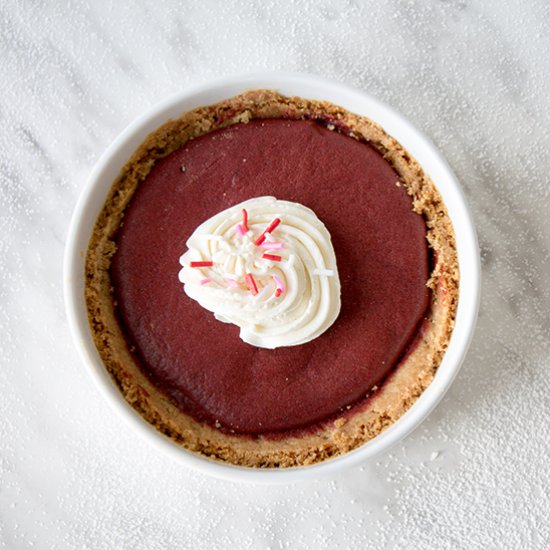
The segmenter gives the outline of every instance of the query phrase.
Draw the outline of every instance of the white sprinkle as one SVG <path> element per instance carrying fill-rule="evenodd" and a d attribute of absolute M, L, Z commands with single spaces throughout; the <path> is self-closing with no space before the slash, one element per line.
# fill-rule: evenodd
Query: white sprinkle
<path fill-rule="evenodd" d="M 312 271 L 313 275 L 326 276 L 330 276 L 328 277 L 334 276 L 334 271 L 329 269 L 325 269 L 317 268 Z"/>

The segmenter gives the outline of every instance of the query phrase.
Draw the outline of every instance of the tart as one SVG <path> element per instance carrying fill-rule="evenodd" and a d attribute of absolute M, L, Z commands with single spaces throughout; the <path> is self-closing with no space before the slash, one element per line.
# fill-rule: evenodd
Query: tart
<path fill-rule="evenodd" d="M 242 466 L 282 468 L 312 464 L 348 452 L 375 437 L 405 413 L 432 381 L 450 340 L 456 312 L 459 274 L 452 224 L 437 188 L 409 153 L 376 123 L 331 103 L 284 96 L 270 90 L 256 90 L 186 113 L 151 133 L 127 163 L 113 186 L 96 222 L 87 251 L 85 296 L 92 335 L 102 360 L 127 402 L 161 433 L 186 449 L 216 460 Z M 238 325 L 223 322 L 181 289 L 180 260 L 195 229 L 218 213 L 259 197 L 274 197 L 281 202 L 298 204 L 315 213 L 329 233 L 336 260 L 340 297 L 339 314 L 309 341 L 295 339 L 289 345 L 263 346 L 240 338 Z M 206 270 L 200 284 L 210 284 L 214 279 Z M 282 289 L 275 284 L 272 300 L 279 299 Z M 211 266 L 186 263 L 182 269 Z M 318 274 L 331 276 L 333 270 L 319 270 Z M 251 231 L 254 243 L 261 234 Z"/>

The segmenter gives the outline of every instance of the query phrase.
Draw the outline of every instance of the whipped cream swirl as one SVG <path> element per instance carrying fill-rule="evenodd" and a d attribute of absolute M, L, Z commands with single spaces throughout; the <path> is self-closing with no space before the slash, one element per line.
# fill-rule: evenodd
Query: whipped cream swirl
<path fill-rule="evenodd" d="M 335 255 L 328 230 L 311 209 L 299 204 L 265 196 L 251 199 L 220 212 L 200 225 L 187 242 L 188 251 L 181 256 L 179 278 L 188 296 L 213 313 L 216 319 L 239 326 L 241 339 L 254 346 L 272 349 L 277 347 L 298 345 L 312 340 L 328 329 L 336 319 L 340 311 L 340 286 Z"/>

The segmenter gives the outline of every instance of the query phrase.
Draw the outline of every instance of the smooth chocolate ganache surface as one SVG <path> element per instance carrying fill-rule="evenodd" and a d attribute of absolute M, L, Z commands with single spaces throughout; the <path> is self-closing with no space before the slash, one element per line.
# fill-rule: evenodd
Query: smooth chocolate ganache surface
<path fill-rule="evenodd" d="M 430 303 L 428 246 L 423 218 L 412 211 L 412 202 L 390 164 L 372 147 L 315 122 L 274 119 L 238 124 L 201 136 L 157 162 L 128 204 L 110 269 L 118 315 L 130 347 L 134 347 L 142 369 L 155 385 L 183 411 L 197 419 L 242 434 L 270 434 L 303 429 L 330 418 L 362 400 L 392 372 L 419 330 Z M 319 337 L 306 344 L 272 350 L 256 348 L 241 341 L 237 327 L 217 321 L 211 313 L 186 296 L 178 279 L 179 258 L 186 249 L 186 241 L 198 225 L 222 210 L 250 198 L 266 195 L 300 203 L 312 209 L 326 226 L 332 237 L 342 288 L 342 311 L 333 326 Z"/>

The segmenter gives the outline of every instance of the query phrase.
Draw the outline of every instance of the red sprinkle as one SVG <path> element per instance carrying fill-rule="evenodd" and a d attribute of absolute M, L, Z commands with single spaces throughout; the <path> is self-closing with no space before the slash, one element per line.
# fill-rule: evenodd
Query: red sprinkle
<path fill-rule="evenodd" d="M 244 210 L 243 208 L 242 213 L 243 220 L 241 225 L 243 230 L 245 233 L 249 231 L 248 222 L 248 214 L 245 208 Z"/>
<path fill-rule="evenodd" d="M 282 290 L 279 288 L 277 288 L 275 292 L 275 297 L 279 297 L 282 293 Z"/>
<path fill-rule="evenodd" d="M 192 268 L 208 267 L 212 267 L 213 265 L 213 261 L 193 261 L 188 265 Z"/>
<path fill-rule="evenodd" d="M 252 295 L 254 296 L 258 294 L 258 291 L 256 283 L 252 275 L 253 274 L 248 273 L 245 275 L 245 279 L 247 283 L 249 289 Z"/>
<path fill-rule="evenodd" d="M 282 257 L 280 256 L 267 253 L 262 254 L 262 258 L 273 261 L 281 261 L 282 259 Z"/>
<path fill-rule="evenodd" d="M 266 237 L 265 237 L 267 233 L 271 233 L 280 223 L 281 220 L 279 218 L 275 218 L 271 223 L 257 239 L 256 240 L 254 244 L 258 246 L 264 242 Z"/>

